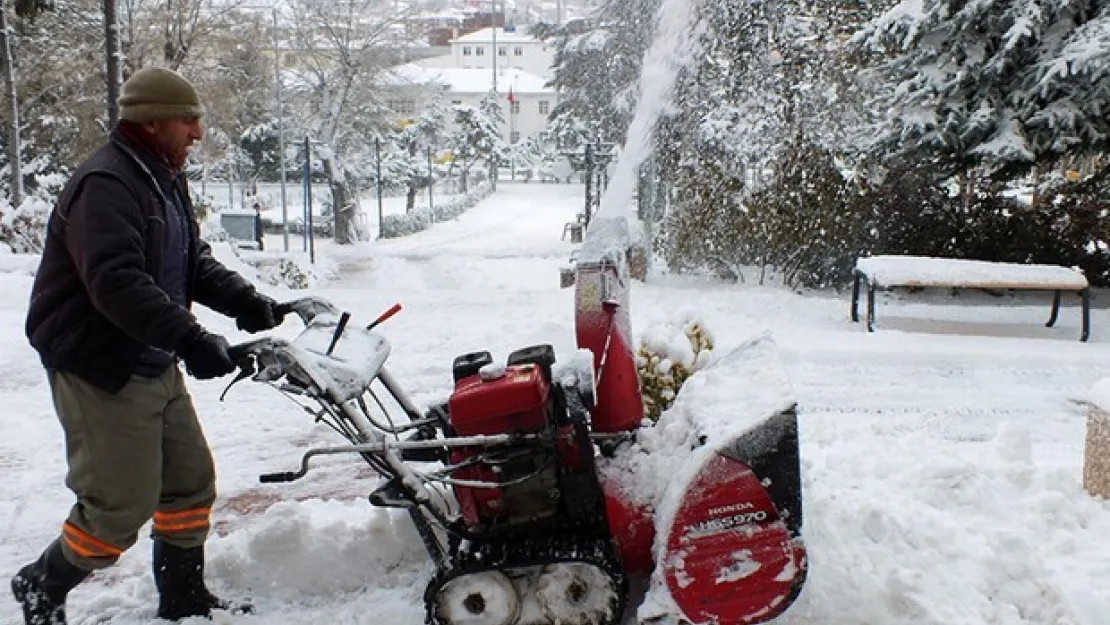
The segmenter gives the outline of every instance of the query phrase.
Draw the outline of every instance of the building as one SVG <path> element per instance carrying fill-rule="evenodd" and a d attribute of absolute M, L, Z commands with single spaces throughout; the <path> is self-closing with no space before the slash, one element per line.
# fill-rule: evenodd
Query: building
<path fill-rule="evenodd" d="M 450 41 L 450 53 L 444 56 L 421 60 L 421 64 L 429 67 L 492 70 L 495 63 L 498 69 L 517 69 L 546 79 L 550 76 L 555 52 L 545 43 L 528 34 L 522 29 L 510 27 L 502 28 L 484 28 L 454 39 Z"/>
<path fill-rule="evenodd" d="M 476 106 L 494 89 L 492 69 L 428 67 L 420 62 L 395 67 L 383 86 L 390 91 L 384 96 L 399 118 L 412 118 L 421 114 L 423 106 L 432 100 L 434 94 L 439 93 L 444 105 L 466 104 Z M 497 74 L 497 90 L 505 112 L 504 139 L 513 144 L 526 137 L 537 135 L 546 130 L 549 114 L 556 102 L 556 92 L 547 86 L 544 78 L 519 69 L 499 68 Z"/>

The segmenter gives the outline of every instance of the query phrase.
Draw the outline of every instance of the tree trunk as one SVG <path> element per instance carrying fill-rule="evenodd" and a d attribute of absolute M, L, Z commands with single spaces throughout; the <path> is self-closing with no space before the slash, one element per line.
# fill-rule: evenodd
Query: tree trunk
<path fill-rule="evenodd" d="M 363 239 L 357 219 L 357 204 L 350 184 L 334 159 L 330 156 L 322 161 L 329 180 L 329 187 L 332 197 L 334 229 L 334 240 L 339 244 L 353 244 Z"/>
<path fill-rule="evenodd" d="M 415 201 L 419 191 L 418 187 L 414 185 L 410 185 L 407 190 L 406 199 L 406 213 L 409 213 L 413 211 L 415 207 Z"/>
<path fill-rule="evenodd" d="M 106 82 L 107 116 L 109 130 L 114 127 L 118 119 L 118 102 L 122 80 L 122 59 L 117 7 L 118 0 L 102 0 L 105 38 Z"/>
<path fill-rule="evenodd" d="M 24 195 L 22 177 L 20 122 L 19 108 L 14 63 L 12 52 L 6 0 L 0 0 L 0 66 L 2 70 L 7 95 L 6 99 L 8 111 L 8 140 L 6 144 L 9 162 L 11 206 L 16 209 L 22 204 Z"/>

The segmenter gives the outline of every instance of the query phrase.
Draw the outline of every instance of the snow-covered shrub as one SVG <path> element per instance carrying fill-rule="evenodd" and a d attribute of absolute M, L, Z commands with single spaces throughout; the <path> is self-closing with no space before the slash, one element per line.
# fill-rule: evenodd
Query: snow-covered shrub
<path fill-rule="evenodd" d="M 799 135 L 784 152 L 769 184 L 752 193 L 746 192 L 740 179 L 726 171 L 719 171 L 712 184 L 695 176 L 677 193 L 679 208 L 665 225 L 665 256 L 673 269 L 709 269 L 724 277 L 745 280 L 744 267 L 759 268 L 761 284 L 768 273 L 774 273 L 779 281 L 792 287 L 820 287 L 845 284 L 850 278 L 856 257 L 865 249 L 869 231 L 868 208 L 861 202 L 854 186 L 844 179 L 829 152 Z"/>
<path fill-rule="evenodd" d="M 714 344 L 712 336 L 706 329 L 705 325 L 692 314 L 685 314 L 676 321 L 650 327 L 641 338 L 636 354 L 636 361 L 639 377 L 645 418 L 655 421 L 667 409 L 671 406 L 685 382 L 693 373 L 711 363 Z"/>
<path fill-rule="evenodd" d="M 276 266 L 270 265 L 259 266 L 259 277 L 266 283 L 276 286 L 284 286 L 291 289 L 298 290 L 307 289 L 315 282 L 315 278 L 310 267 L 303 267 L 293 259 L 287 258 L 281 258 Z"/>
<path fill-rule="evenodd" d="M 384 218 L 382 224 L 382 238 L 395 238 L 410 235 L 429 228 L 438 221 L 444 221 L 453 219 L 473 207 L 492 194 L 492 187 L 488 184 L 481 184 L 471 189 L 468 193 L 443 204 L 437 205 L 434 212 L 427 207 L 423 206 L 403 215 L 389 215 Z"/>
<path fill-rule="evenodd" d="M 5 244 L 15 253 L 40 253 L 45 242 L 46 230 L 53 203 L 52 199 L 44 197 L 44 193 L 35 193 L 26 197 L 19 207 L 13 208 L 5 202 L 0 205 L 0 242 Z"/>
<path fill-rule="evenodd" d="M 1014 195 L 1008 184 L 979 178 L 956 192 L 921 166 L 903 164 L 888 170 L 881 181 L 867 185 L 861 200 L 871 207 L 874 238 L 870 248 L 876 253 L 915 255 L 1020 263 L 1033 263 L 1080 267 L 1094 286 L 1110 285 L 1110 179 L 1110 169 L 1078 183 L 1061 180 L 1054 186 L 1048 186 L 1035 205 Z"/>

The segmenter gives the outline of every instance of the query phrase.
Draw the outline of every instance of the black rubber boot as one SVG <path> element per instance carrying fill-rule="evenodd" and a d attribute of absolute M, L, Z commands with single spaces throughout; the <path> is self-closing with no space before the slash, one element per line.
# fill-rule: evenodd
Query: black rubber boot
<path fill-rule="evenodd" d="M 22 568 L 11 580 L 11 587 L 14 597 L 22 606 L 26 625 L 66 625 L 65 600 L 69 592 L 89 576 L 90 572 L 76 567 L 65 558 L 59 542 L 55 541 L 43 553 L 38 560 Z"/>
<path fill-rule="evenodd" d="M 152 560 L 155 583 L 160 595 L 157 618 L 175 621 L 190 617 L 211 617 L 212 610 L 221 610 L 236 614 L 250 613 L 253 607 L 248 603 L 233 603 L 221 600 L 209 591 L 204 581 L 204 547 L 181 548 L 156 539 L 153 544 L 153 555 Z"/>

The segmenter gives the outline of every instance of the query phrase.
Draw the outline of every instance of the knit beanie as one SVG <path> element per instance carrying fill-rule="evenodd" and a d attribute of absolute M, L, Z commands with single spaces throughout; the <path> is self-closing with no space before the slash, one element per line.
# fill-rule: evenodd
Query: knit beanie
<path fill-rule="evenodd" d="M 135 72 L 122 86 L 121 96 L 118 101 L 120 119 L 140 123 L 169 119 L 184 119 L 204 116 L 205 110 L 198 93 L 192 84 L 178 73 L 170 69 L 155 67 L 147 67 Z"/>

